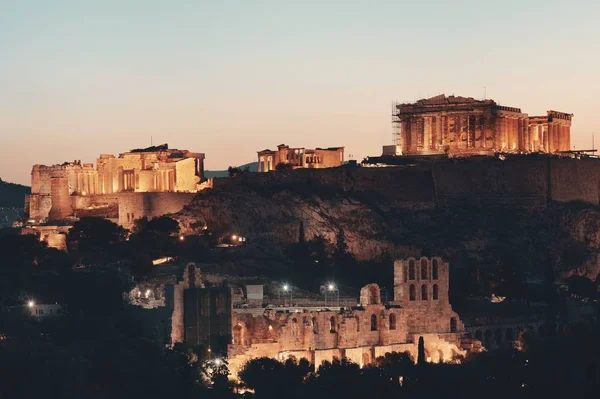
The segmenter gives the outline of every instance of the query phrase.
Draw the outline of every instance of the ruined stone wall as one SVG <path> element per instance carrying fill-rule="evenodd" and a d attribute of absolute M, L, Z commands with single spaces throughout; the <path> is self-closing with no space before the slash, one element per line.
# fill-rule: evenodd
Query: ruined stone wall
<path fill-rule="evenodd" d="M 193 158 L 188 158 L 183 160 L 176 162 L 175 167 L 175 176 L 176 182 L 175 187 L 175 191 L 182 192 L 193 192 L 196 190 L 196 186 L 199 180 L 196 174 L 196 160 Z"/>
<path fill-rule="evenodd" d="M 582 201 L 594 204 L 598 204 L 600 199 L 600 160 L 594 159 L 585 159 L 577 160 L 565 158 L 554 158 L 549 160 L 550 177 L 549 182 L 550 199 L 556 201 L 564 202 L 575 201 Z"/>
<path fill-rule="evenodd" d="M 313 167 L 320 168 L 329 168 L 336 167 L 340 166 L 343 162 L 344 153 L 344 149 L 333 150 L 321 149 L 316 149 L 315 153 L 319 158 L 320 162 L 313 165 Z"/>
<path fill-rule="evenodd" d="M 419 164 L 415 166 L 385 167 L 346 167 L 326 169 L 301 169 L 285 173 L 247 174 L 234 179 L 215 179 L 214 185 L 215 189 L 238 184 L 258 187 L 292 185 L 296 182 L 314 187 L 323 186 L 334 187 L 350 193 L 370 193 L 392 200 L 398 207 L 417 208 L 451 205 L 466 201 L 483 206 L 516 206 L 536 208 L 545 206 L 548 200 L 563 201 L 584 201 L 598 205 L 600 194 L 600 160 L 563 158 L 539 155 L 526 156 L 510 156 L 503 161 L 494 157 L 477 157 Z"/>
<path fill-rule="evenodd" d="M 464 327 L 458 316 L 453 310 L 449 302 L 449 265 L 440 258 L 430 258 L 422 257 L 418 259 L 411 258 L 400 260 L 396 260 L 394 264 L 394 303 L 398 303 L 410 316 L 407 321 L 407 329 L 409 333 L 455 333 L 463 331 Z"/>
<path fill-rule="evenodd" d="M 29 197 L 29 217 L 34 220 L 47 219 L 52 206 L 52 202 L 51 198 L 49 194 L 31 194 Z"/>
<path fill-rule="evenodd" d="M 60 220 L 65 218 L 73 213 L 73 211 L 70 205 L 68 181 L 66 177 L 57 177 L 51 177 L 51 208 L 48 215 L 48 220 Z"/>
<path fill-rule="evenodd" d="M 163 193 L 118 193 L 119 213 L 119 224 L 126 228 L 132 228 L 134 220 L 145 216 L 149 218 L 161 216 L 167 214 L 175 213 L 183 209 L 185 205 L 189 204 L 195 194 L 191 193 L 175 193 L 171 192 Z"/>

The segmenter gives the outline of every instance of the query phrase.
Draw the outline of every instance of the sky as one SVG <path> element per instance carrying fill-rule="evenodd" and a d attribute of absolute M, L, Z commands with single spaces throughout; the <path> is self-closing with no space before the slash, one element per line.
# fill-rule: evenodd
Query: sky
<path fill-rule="evenodd" d="M 600 122 L 597 109 L 600 104 L 600 1 L 573 0 L 433 1 L 221 0 L 217 1 L 143 0 L 0 0 L 0 179 L 29 185 L 32 164 L 55 164 L 70 160 L 94 162 L 100 153 L 116 154 L 135 148 L 166 143 L 171 147 L 206 153 L 206 169 L 216 170 L 255 161 L 257 151 L 283 143 L 308 148 L 345 145 L 347 158 L 361 160 L 368 155 L 380 155 L 382 145 L 392 144 L 391 108 L 394 101 L 409 102 L 443 93 L 483 98 L 484 94 L 501 104 L 518 107 L 530 115 L 544 114 L 550 109 L 573 113 L 572 146 L 591 148 L 593 131 L 600 146 Z"/>

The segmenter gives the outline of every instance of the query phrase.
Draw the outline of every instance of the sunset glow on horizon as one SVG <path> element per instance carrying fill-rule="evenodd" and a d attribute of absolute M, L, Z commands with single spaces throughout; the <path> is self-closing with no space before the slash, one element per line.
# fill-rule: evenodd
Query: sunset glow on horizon
<path fill-rule="evenodd" d="M 29 185 L 32 165 L 78 160 L 93 163 L 100 153 L 115 154 L 142 147 L 166 143 L 171 147 L 206 153 L 206 170 L 216 170 L 256 161 L 258 151 L 283 143 L 307 148 L 344 146 L 346 158 L 359 160 L 370 155 L 380 155 L 382 145 L 392 144 L 391 110 L 393 101 L 409 102 L 443 93 L 478 98 L 486 97 L 536 116 L 551 109 L 574 114 L 571 145 L 579 149 L 590 149 L 594 131 L 600 144 L 600 122 L 595 111 L 600 94 L 600 56 L 598 50 L 600 3 L 589 1 L 507 1 L 496 3 L 478 1 L 378 2 L 356 1 L 220 1 L 38 1 L 0 0 L 0 179 Z"/>

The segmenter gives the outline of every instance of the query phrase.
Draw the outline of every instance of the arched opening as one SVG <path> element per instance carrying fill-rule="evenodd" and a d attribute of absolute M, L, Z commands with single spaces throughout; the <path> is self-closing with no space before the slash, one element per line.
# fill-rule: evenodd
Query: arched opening
<path fill-rule="evenodd" d="M 240 324 L 236 324 L 238 325 L 234 326 L 232 334 L 233 338 L 232 340 L 234 345 L 243 345 L 244 343 L 244 327 Z"/>
<path fill-rule="evenodd" d="M 371 331 L 377 331 L 377 317 L 374 313 L 371 317 Z"/>
<path fill-rule="evenodd" d="M 369 304 L 377 304 L 379 303 L 378 296 L 377 287 L 375 286 L 371 286 L 369 289 L 370 299 Z"/>
<path fill-rule="evenodd" d="M 330 331 L 331 333 L 335 333 L 336 331 L 336 321 L 334 316 L 331 316 L 330 319 Z"/>
<path fill-rule="evenodd" d="M 389 329 L 391 330 L 395 330 L 396 328 L 396 315 L 392 313 L 392 314 L 389 315 Z"/>
<path fill-rule="evenodd" d="M 432 299 L 434 300 L 438 300 L 438 286 L 439 285 L 435 284 L 433 286 L 433 292 Z"/>
<path fill-rule="evenodd" d="M 299 329 L 297 321 L 297 319 L 293 317 L 291 325 L 291 330 L 292 336 L 298 336 L 299 334 Z"/>
<path fill-rule="evenodd" d="M 432 278 L 433 280 L 437 280 L 438 278 L 438 261 L 437 259 L 433 259 L 432 264 Z"/>
<path fill-rule="evenodd" d="M 414 285 L 412 283 L 409 288 L 409 297 L 410 301 L 415 301 L 416 299 L 416 289 Z"/>
<path fill-rule="evenodd" d="M 424 300 L 428 300 L 428 292 L 427 287 L 424 283 L 421 287 L 421 299 Z"/>
<path fill-rule="evenodd" d="M 427 270 L 427 260 L 425 259 L 421 259 L 420 264 L 421 264 L 420 273 L 420 277 L 423 281 L 424 280 L 428 278 L 427 275 L 428 275 Z"/>
<path fill-rule="evenodd" d="M 456 333 L 457 331 L 457 321 L 455 317 L 451 317 L 450 320 L 450 332 L 452 333 Z"/>
<path fill-rule="evenodd" d="M 409 280 L 415 280 L 415 262 L 414 260 L 410 260 L 409 263 Z"/>
<path fill-rule="evenodd" d="M 505 336 L 507 344 L 508 343 L 512 343 L 514 340 L 514 333 L 512 328 L 508 328 L 506 331 Z"/>
<path fill-rule="evenodd" d="M 357 314 L 357 316 L 355 316 L 356 326 L 356 331 L 359 332 L 360 330 L 360 318 Z"/>
<path fill-rule="evenodd" d="M 187 269 L 188 277 L 188 281 L 189 287 L 190 289 L 195 287 L 195 267 L 193 264 L 189 264 Z"/>
<path fill-rule="evenodd" d="M 312 325 L 314 334 L 318 334 L 318 322 L 316 317 L 313 317 L 312 320 Z"/>

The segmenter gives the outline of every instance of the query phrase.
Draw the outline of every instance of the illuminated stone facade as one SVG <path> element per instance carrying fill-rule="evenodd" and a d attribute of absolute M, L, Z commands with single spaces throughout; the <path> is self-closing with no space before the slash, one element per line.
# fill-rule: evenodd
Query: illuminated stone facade
<path fill-rule="evenodd" d="M 344 160 L 344 147 L 307 149 L 302 147 L 296 148 L 291 148 L 286 145 L 282 144 L 278 146 L 276 151 L 266 149 L 258 152 L 258 172 L 266 172 L 275 170 L 278 164 L 284 164 L 291 165 L 292 169 L 301 168 L 328 168 L 341 166 Z"/>
<path fill-rule="evenodd" d="M 314 308 L 298 308 L 281 311 L 273 309 L 260 316 L 250 311 L 234 311 L 232 326 L 232 342 L 228 350 L 230 368 L 234 375 L 249 359 L 265 356 L 283 360 L 289 357 L 305 358 L 318 366 L 322 361 L 345 357 L 363 366 L 388 352 L 409 352 L 416 360 L 419 336 L 424 338 L 426 354 L 430 361 L 448 361 L 456 355 L 465 354 L 461 340 L 464 326 L 448 301 L 448 278 L 449 266 L 439 258 L 411 258 L 396 261 L 394 267 L 394 301 L 386 304 L 382 303 L 379 288 L 376 284 L 366 285 L 361 291 L 359 305 L 348 309 Z"/>
<path fill-rule="evenodd" d="M 427 99 L 423 99 L 413 103 L 395 105 L 393 120 L 395 131 L 396 147 L 384 146 L 384 155 L 426 155 L 441 154 L 464 155 L 488 155 L 497 152 L 513 152 L 518 153 L 541 152 L 552 153 L 570 150 L 570 128 L 573 115 L 556 111 L 548 111 L 546 116 L 538 116 L 530 117 L 519 108 L 501 106 L 491 99 L 481 100 L 457 96 L 441 95 Z"/>
<path fill-rule="evenodd" d="M 114 156 L 102 154 L 97 160 L 97 165 L 75 161 L 52 166 L 34 165 L 32 169 L 31 193 L 26 199 L 26 216 L 32 225 L 87 216 L 97 216 L 109 218 L 128 228 L 132 226 L 135 219 L 145 216 L 150 217 L 177 212 L 190 202 L 196 192 L 211 185 L 211 181 L 202 183 L 204 168 L 204 154 L 183 150 L 171 149 L 166 144 L 143 149 L 134 150 Z"/>

